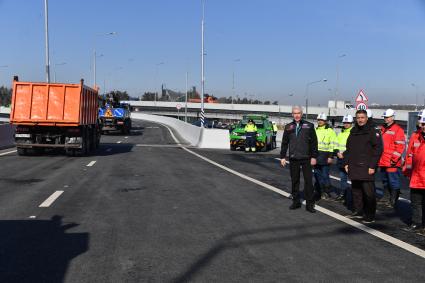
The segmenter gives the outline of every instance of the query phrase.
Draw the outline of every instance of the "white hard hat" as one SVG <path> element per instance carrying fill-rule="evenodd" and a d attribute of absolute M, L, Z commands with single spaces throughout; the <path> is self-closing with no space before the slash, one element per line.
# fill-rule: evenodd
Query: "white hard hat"
<path fill-rule="evenodd" d="M 418 116 L 421 117 L 425 117 L 425 109 L 424 109 L 420 111 L 419 110 Z"/>
<path fill-rule="evenodd" d="M 391 117 L 395 115 L 395 111 L 392 109 L 388 109 L 383 113 L 382 117 Z"/>
<path fill-rule="evenodd" d="M 373 114 L 372 110 L 368 109 L 366 110 L 367 114 L 368 119 L 369 118 L 373 118 Z"/>
<path fill-rule="evenodd" d="M 346 115 L 345 115 L 342 120 L 342 123 L 353 123 L 353 119 L 352 115 L 348 115 L 350 114 Z"/>
<path fill-rule="evenodd" d="M 276 122 L 274 121 L 272 121 L 272 124 L 276 124 Z"/>
<path fill-rule="evenodd" d="M 420 116 L 420 117 L 419 121 L 418 119 L 419 123 L 425 123 L 425 116 Z"/>
<path fill-rule="evenodd" d="M 317 120 L 322 120 L 327 121 L 327 115 L 324 113 L 320 113 L 317 118 Z"/>

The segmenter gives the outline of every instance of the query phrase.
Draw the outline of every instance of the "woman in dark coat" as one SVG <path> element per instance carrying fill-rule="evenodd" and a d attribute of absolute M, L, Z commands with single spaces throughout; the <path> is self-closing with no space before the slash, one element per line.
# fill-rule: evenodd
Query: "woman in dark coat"
<path fill-rule="evenodd" d="M 366 110 L 358 110 L 356 113 L 356 124 L 353 128 L 347 141 L 347 149 L 344 155 L 344 162 L 345 168 L 352 183 L 352 188 L 354 212 L 351 216 L 353 218 L 363 218 L 363 223 L 369 223 L 374 222 L 376 207 L 375 184 L 375 174 L 378 163 L 383 150 L 382 140 L 379 129 L 374 127 L 371 120 L 368 119 Z"/>

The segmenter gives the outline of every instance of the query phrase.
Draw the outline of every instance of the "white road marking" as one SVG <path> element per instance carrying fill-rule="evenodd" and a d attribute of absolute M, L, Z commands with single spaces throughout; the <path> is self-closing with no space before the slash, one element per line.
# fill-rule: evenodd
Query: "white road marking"
<path fill-rule="evenodd" d="M 122 143 L 122 141 L 117 141 L 118 144 Z"/>
<path fill-rule="evenodd" d="M 179 148 L 181 147 L 180 144 L 175 145 L 173 144 L 169 145 L 165 144 L 161 145 L 162 144 L 136 144 L 137 147 L 152 147 L 169 148 Z"/>
<path fill-rule="evenodd" d="M 0 153 L 0 156 L 2 156 L 13 153 L 17 152 L 17 150 L 11 150 L 13 151 L 3 152 L 5 153 Z"/>
<path fill-rule="evenodd" d="M 91 167 L 98 161 L 91 161 L 90 163 L 85 166 L 89 167 Z"/>
<path fill-rule="evenodd" d="M 28 217 L 31 219 L 35 219 L 37 217 L 33 215 Z"/>
<path fill-rule="evenodd" d="M 146 129 L 159 129 L 159 127 L 155 127 L 151 126 L 153 127 L 146 127 Z"/>
<path fill-rule="evenodd" d="M 39 207 L 49 207 L 61 194 L 65 191 L 57 191 L 55 192 L 50 196 L 41 204 L 40 203 Z"/>
<path fill-rule="evenodd" d="M 127 137 L 123 137 L 126 139 L 128 139 L 128 136 L 125 136 Z"/>
<path fill-rule="evenodd" d="M 425 259 L 425 250 L 416 247 L 391 236 L 369 227 L 363 224 L 336 213 L 320 206 L 316 204 L 315 208 L 322 213 L 358 229 L 405 250 L 418 256 Z M 254 183 L 288 198 L 290 194 L 282 190 L 270 185 L 260 181 L 238 172 L 225 166 L 211 160 L 183 146 L 180 147 L 185 150 L 185 151 L 203 160 L 228 172 Z M 171 130 L 167 125 L 164 125 L 168 130 L 175 141 L 178 142 L 178 141 Z M 305 201 L 302 203 L 305 204 Z"/>

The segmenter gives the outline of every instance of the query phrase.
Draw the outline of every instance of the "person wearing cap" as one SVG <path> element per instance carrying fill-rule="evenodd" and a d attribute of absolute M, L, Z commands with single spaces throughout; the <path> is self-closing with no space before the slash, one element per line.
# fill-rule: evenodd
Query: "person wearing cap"
<path fill-rule="evenodd" d="M 246 134 L 246 142 L 245 151 L 248 152 L 251 150 L 252 152 L 256 152 L 256 144 L 257 128 L 253 120 L 251 119 L 250 118 L 247 124 L 244 129 Z"/>
<path fill-rule="evenodd" d="M 293 210 L 301 208 L 300 180 L 301 170 L 302 170 L 304 181 L 304 198 L 306 201 L 306 212 L 315 213 L 315 202 L 312 182 L 312 168 L 316 163 L 318 154 L 317 147 L 317 137 L 312 123 L 302 120 L 303 111 L 301 106 L 293 106 L 292 111 L 293 121 L 285 126 L 282 140 L 280 156 L 281 160 L 281 166 L 285 167 L 287 163 L 287 152 L 289 147 L 289 162 L 292 190 L 292 203 L 289 208 Z"/>
<path fill-rule="evenodd" d="M 425 117 L 425 109 L 424 109 L 418 112 L 418 119 L 416 125 L 416 130 L 421 130 L 421 126 L 420 123 L 421 117 Z"/>
<path fill-rule="evenodd" d="M 335 146 L 336 135 L 333 129 L 328 125 L 327 120 L 327 115 L 324 113 L 320 113 L 317 118 L 318 124 L 315 130 L 316 132 L 318 143 L 318 154 L 317 163 L 314 169 L 315 184 L 316 192 L 317 196 L 321 195 L 321 198 L 326 199 L 330 198 L 331 189 L 330 176 L 329 178 L 330 165 L 333 160 L 334 144 Z"/>
<path fill-rule="evenodd" d="M 273 148 L 276 148 L 277 147 L 276 138 L 278 130 L 278 128 L 275 121 L 272 121 L 273 132 L 272 139 L 272 144 Z"/>
<path fill-rule="evenodd" d="M 334 152 L 337 157 L 337 165 L 339 170 L 340 180 L 340 190 L 338 195 L 337 200 L 344 201 L 345 205 L 351 210 L 352 208 L 352 202 L 351 189 L 348 183 L 348 175 L 344 168 L 343 160 L 344 158 L 344 154 L 346 150 L 346 146 L 347 140 L 351 132 L 353 124 L 353 117 L 350 115 L 345 115 L 342 120 L 343 126 L 341 132 L 337 135 L 335 145 Z"/>
<path fill-rule="evenodd" d="M 425 206 L 425 115 L 419 118 L 420 129 L 415 132 L 411 135 L 407 149 L 406 160 L 403 168 L 403 172 L 410 180 L 409 184 L 410 190 L 411 207 L 412 211 L 412 217 L 410 225 L 406 228 L 404 228 L 405 231 L 414 232 L 425 236 L 425 224 L 424 220 Z"/>
<path fill-rule="evenodd" d="M 400 171 L 402 164 L 402 155 L 405 149 L 406 138 L 403 130 L 395 121 L 395 111 L 391 109 L 387 109 L 382 115 L 385 123 L 380 128 L 383 144 L 383 152 L 379 161 L 379 165 L 384 194 L 380 201 L 381 202 L 389 206 L 394 207 L 396 204 L 400 194 L 401 182 L 401 176 Z"/>
<path fill-rule="evenodd" d="M 376 210 L 375 181 L 375 174 L 382 151 L 382 140 L 380 132 L 368 122 L 367 112 L 364 110 L 356 110 L 356 124 L 352 129 L 346 143 L 346 150 L 344 153 L 344 167 L 352 183 L 353 207 L 354 211 L 349 217 L 362 219 L 365 224 L 374 222 Z"/>

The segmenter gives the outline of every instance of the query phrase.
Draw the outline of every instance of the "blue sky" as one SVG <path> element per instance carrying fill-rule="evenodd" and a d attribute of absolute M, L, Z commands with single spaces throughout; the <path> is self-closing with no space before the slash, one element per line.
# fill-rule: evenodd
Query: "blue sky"
<path fill-rule="evenodd" d="M 373 103 L 415 103 L 415 82 L 422 102 L 425 92 L 425 1 L 417 0 L 252 0 L 206 0 L 206 92 L 219 96 L 232 96 L 232 73 L 235 72 L 235 88 L 238 95 L 278 101 L 283 104 L 304 102 L 307 83 L 327 77 L 328 82 L 311 85 L 309 93 L 313 104 L 323 104 L 335 94 L 337 65 L 340 71 L 339 97 L 351 101 L 362 87 Z M 53 79 L 55 71 L 57 80 L 63 82 L 77 82 L 83 77 L 90 86 L 93 81 L 92 67 L 94 47 L 101 56 L 97 61 L 97 81 L 101 88 L 126 90 L 133 96 L 159 89 L 162 82 L 172 89 L 185 91 L 185 73 L 189 71 L 189 84 L 200 87 L 200 34 L 201 0 L 157 0 L 153 1 L 111 0 L 74 1 L 49 0 L 50 32 L 50 57 Z M 26 81 L 44 81 L 44 0 L 0 0 L 0 67 L 0 81 L 0 85 L 9 85 L 14 73 Z M 111 31 L 118 33 L 114 36 L 100 36 Z M 341 54 L 347 55 L 338 59 Z"/>

